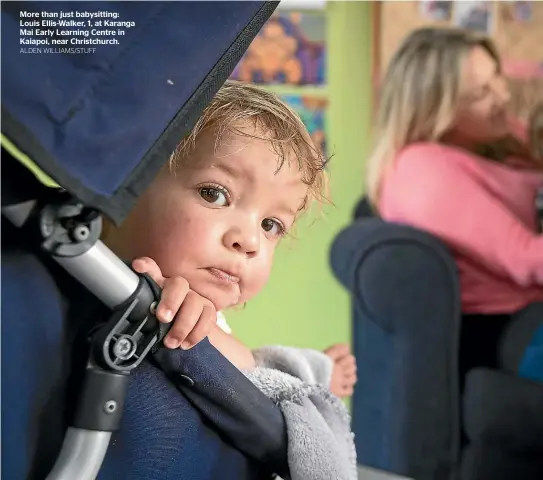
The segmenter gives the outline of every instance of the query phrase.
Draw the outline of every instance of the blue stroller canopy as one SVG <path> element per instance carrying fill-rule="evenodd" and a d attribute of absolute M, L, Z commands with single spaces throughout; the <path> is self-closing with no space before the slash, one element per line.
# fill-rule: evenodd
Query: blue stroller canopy
<path fill-rule="evenodd" d="M 59 184 L 90 207 L 96 207 L 116 222 L 121 221 L 138 197 L 170 155 L 179 141 L 189 132 L 203 109 L 227 78 L 278 2 L 245 1 L 231 2 L 172 2 L 151 1 L 147 2 L 2 2 L 2 133 Z M 84 15 L 90 12 L 114 17 L 99 17 L 102 27 L 95 27 L 97 31 L 123 30 L 126 34 L 98 36 L 86 28 L 49 26 L 52 22 L 89 21 Z M 54 38 L 67 38 L 81 41 L 115 39 L 119 44 L 81 44 L 51 45 Z M 94 52 L 85 54 L 57 53 L 61 48 L 69 50 L 96 48 Z M 72 12 L 82 17 L 59 18 L 46 16 L 44 13 Z M 56 36 L 56 31 L 75 30 L 78 36 Z M 21 41 L 49 41 L 48 45 L 25 44 Z M 102 26 L 107 22 L 128 22 L 123 26 Z M 56 30 L 52 35 L 38 34 L 49 29 Z"/>

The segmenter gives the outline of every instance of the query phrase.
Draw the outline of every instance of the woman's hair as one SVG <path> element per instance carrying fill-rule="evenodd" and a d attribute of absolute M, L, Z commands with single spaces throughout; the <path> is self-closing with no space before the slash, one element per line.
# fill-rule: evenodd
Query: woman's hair
<path fill-rule="evenodd" d="M 505 139 L 501 142 L 505 144 L 506 150 L 513 153 L 523 157 L 530 158 L 537 169 L 543 169 L 543 77 L 518 77 L 513 75 L 508 80 L 511 97 L 509 104 L 509 109 L 512 115 L 528 126 L 527 133 L 527 145 L 514 145 L 514 139 Z M 517 154 L 517 150 L 522 153 Z"/>
<path fill-rule="evenodd" d="M 306 128 L 297 114 L 275 94 L 252 85 L 228 80 L 221 88 L 205 109 L 191 132 L 184 138 L 170 158 L 170 165 L 173 170 L 190 158 L 190 154 L 195 149 L 202 132 L 213 127 L 216 133 L 215 144 L 217 148 L 225 134 L 235 134 L 269 141 L 279 158 L 278 170 L 286 162 L 297 162 L 304 182 L 309 187 L 307 200 L 315 199 L 319 201 L 326 200 L 327 176 L 325 171 L 327 160 L 323 153 L 313 142 Z M 246 126 L 255 127 L 248 132 Z M 311 202 L 306 201 L 304 208 Z"/>
<path fill-rule="evenodd" d="M 518 78 L 513 76 L 507 79 L 511 98 L 508 107 L 511 112 L 515 117 L 524 122 L 529 122 L 535 106 L 543 102 L 543 77 L 538 77 Z"/>
<path fill-rule="evenodd" d="M 540 100 L 531 113 L 529 124 L 529 140 L 530 150 L 535 160 L 540 162 L 543 166 L 543 100 Z"/>
<path fill-rule="evenodd" d="M 368 195 L 374 206 L 378 203 L 383 175 L 399 151 L 411 143 L 422 141 L 437 141 L 451 128 L 458 102 L 463 62 L 473 47 L 479 46 L 485 49 L 496 61 L 500 69 L 501 62 L 495 46 L 490 39 L 472 31 L 448 28 L 421 28 L 407 36 L 391 60 L 382 83 L 374 132 L 375 137 L 373 150 L 368 161 L 367 172 Z"/>

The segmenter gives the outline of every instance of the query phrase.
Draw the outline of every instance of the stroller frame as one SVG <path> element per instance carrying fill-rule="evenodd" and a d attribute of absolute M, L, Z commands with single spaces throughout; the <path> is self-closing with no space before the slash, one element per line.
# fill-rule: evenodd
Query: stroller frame
<path fill-rule="evenodd" d="M 41 246 L 52 258 L 107 306 L 114 310 L 109 322 L 99 326 L 91 335 L 91 347 L 79 402 L 75 417 L 65 436 L 62 449 L 52 470 L 48 476 L 47 480 L 90 480 L 96 478 L 107 451 L 112 433 L 119 428 L 130 372 L 141 363 L 148 353 L 156 350 L 171 326 L 159 323 L 154 315 L 155 308 L 160 296 L 160 289 L 149 277 L 135 273 L 99 240 L 103 220 L 98 211 L 86 208 L 82 203 L 62 192 L 44 201 L 33 200 L 2 208 L 2 214 L 17 227 L 39 232 Z"/>
<path fill-rule="evenodd" d="M 8 206 L 2 205 L 2 215 L 23 232 L 25 253 L 35 254 L 39 247 L 114 312 L 107 322 L 96 326 L 89 338 L 90 349 L 76 411 L 49 479 L 95 479 L 105 458 L 105 471 L 109 460 L 106 452 L 113 432 L 119 430 L 122 413 L 133 413 L 127 388 L 145 367 L 130 378 L 130 374 L 150 352 L 163 376 L 160 383 L 180 390 L 187 409 L 202 417 L 196 436 L 227 447 L 217 451 L 220 459 L 230 458 L 240 473 L 253 474 L 277 462 L 279 470 L 286 471 L 285 432 L 280 410 L 226 360 L 205 343 L 201 357 L 219 361 L 225 379 L 235 378 L 253 409 L 241 409 L 241 401 L 208 402 L 209 398 L 227 386 L 222 384 L 206 389 L 210 371 L 199 371 L 201 382 L 186 389 L 177 378 L 169 378 L 175 353 L 157 349 L 169 328 L 155 319 L 153 306 L 160 296 L 160 290 L 150 279 L 136 274 L 100 242 L 101 214 L 118 225 L 160 169 L 181 138 L 188 133 L 205 107 L 233 70 L 251 42 L 279 2 L 254 1 L 233 6 L 191 3 L 153 2 L 146 4 L 117 4 L 119 13 L 135 20 L 139 27 L 130 31 L 121 47 L 92 57 L 60 56 L 50 57 L 22 55 L 19 50 L 19 4 L 13 3 L 2 8 L 3 58 L 11 67 L 3 85 L 2 118 L 2 147 L 18 166 L 26 166 L 45 186 L 60 186 L 67 191 L 35 195 L 34 183 L 24 198 L 15 190 Z M 55 451 L 65 424 L 54 404 Z M 24 461 L 34 469 L 32 454 L 48 456 L 55 454 L 34 444 Z M 57 7 L 31 1 L 23 7 L 37 12 Z M 10 465 L 23 471 L 22 461 L 15 457 Z M 55 399 L 63 397 L 50 389 L 43 393 Z M 68 319 L 60 310 L 54 319 L 63 322 Z M 27 294 L 23 279 L 16 293 Z M 43 174 L 39 175 L 25 162 L 25 158 Z M 73 10 L 88 8 L 85 4 L 74 4 Z M 25 345 L 24 331 L 16 339 Z M 248 422 L 251 427 L 246 435 L 241 433 Z M 58 374 L 63 387 L 70 383 Z M 55 366 L 62 364 L 60 357 L 55 357 Z M 27 240 L 37 244 L 28 250 Z M 59 304 L 65 301 L 59 288 Z M 253 441 L 262 434 L 262 443 Z M 31 413 L 29 406 L 21 417 Z M 35 432 L 23 432 L 31 438 Z"/>

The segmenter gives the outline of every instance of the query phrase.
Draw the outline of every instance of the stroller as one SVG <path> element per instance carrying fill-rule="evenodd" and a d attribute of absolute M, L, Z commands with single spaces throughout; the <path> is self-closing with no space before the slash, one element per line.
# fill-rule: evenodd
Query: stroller
<path fill-rule="evenodd" d="M 2 11 L 2 474 L 11 480 L 27 479 L 199 479 L 243 480 L 288 475 L 284 418 L 277 407 L 205 340 L 189 351 L 171 351 L 160 347 L 167 328 L 160 326 L 151 312 L 161 293 L 152 281 L 135 273 L 100 242 L 101 214 L 119 224 L 230 73 L 278 2 L 243 1 L 235 2 L 3 2 Z M 103 16 L 115 14 L 119 20 L 133 22 L 116 45 L 98 46 L 93 54 L 54 53 L 46 48 L 21 45 L 21 12 L 45 17 L 43 12 L 99 12 Z M 39 39 L 35 30 L 24 37 Z"/>

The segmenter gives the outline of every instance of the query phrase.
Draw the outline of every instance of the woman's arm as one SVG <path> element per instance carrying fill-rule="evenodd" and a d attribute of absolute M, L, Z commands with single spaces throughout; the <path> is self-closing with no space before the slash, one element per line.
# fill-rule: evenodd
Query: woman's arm
<path fill-rule="evenodd" d="M 543 285 L 543 237 L 530 230 L 479 182 L 474 174 L 474 166 L 469 164 L 469 154 L 442 146 L 425 144 L 408 148 L 400 157 L 394 169 L 385 180 L 381 205 L 382 215 L 388 220 L 407 223 L 436 235 L 457 251 L 476 260 L 498 274 L 512 279 L 520 286 Z"/>

